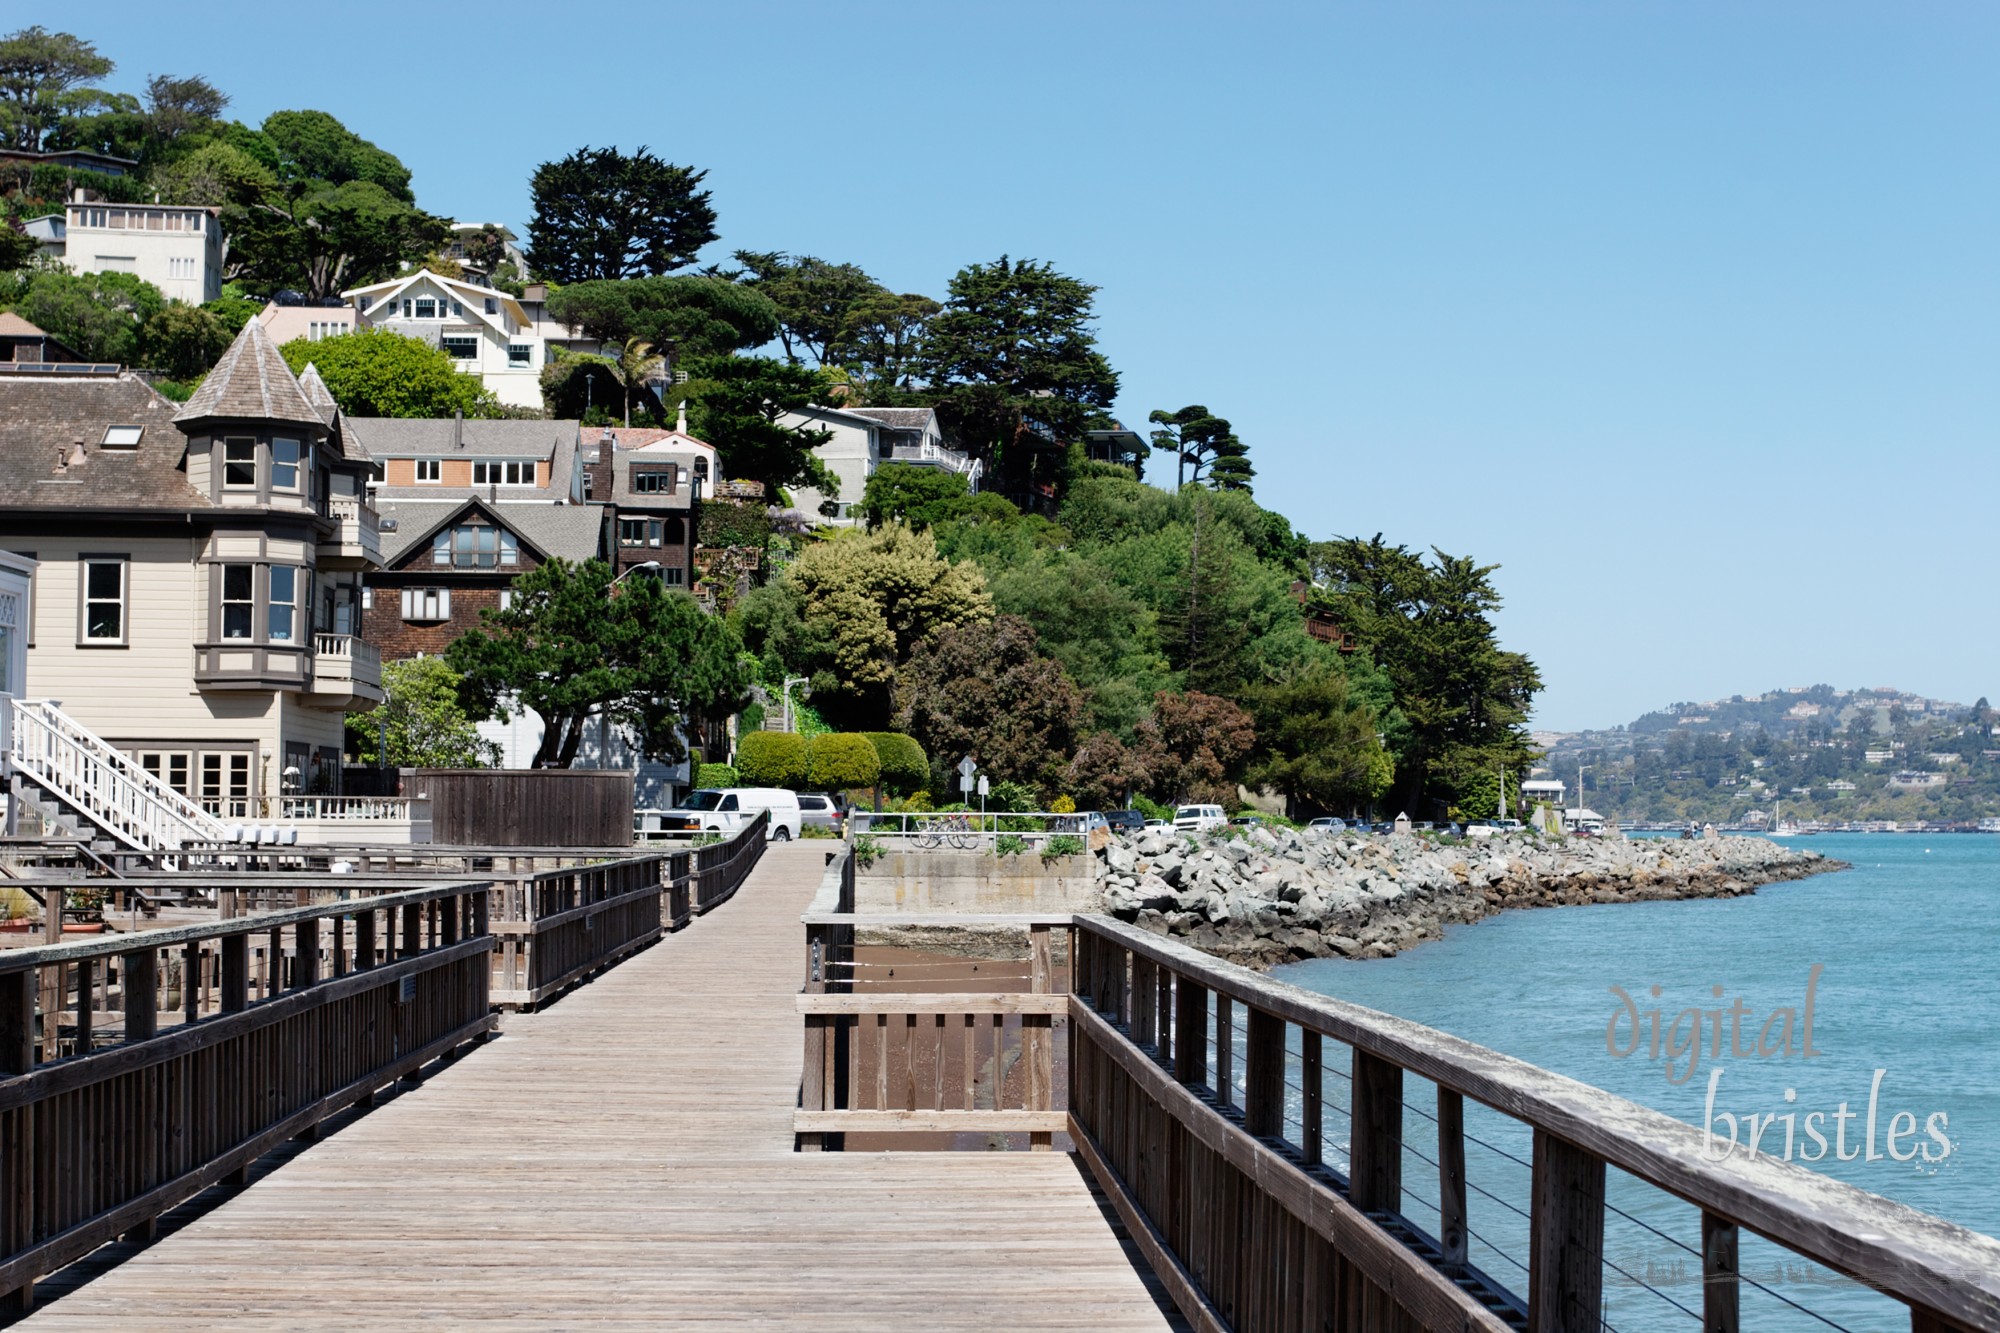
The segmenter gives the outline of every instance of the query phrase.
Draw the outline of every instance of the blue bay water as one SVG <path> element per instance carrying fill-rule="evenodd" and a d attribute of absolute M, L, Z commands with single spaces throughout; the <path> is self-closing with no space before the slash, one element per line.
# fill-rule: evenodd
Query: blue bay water
<path fill-rule="evenodd" d="M 1720 1115 L 1795 1115 L 1792 1161 L 1988 1234 L 2000 1235 L 2000 854 L 2000 837 L 1973 835 L 1829 835 L 1796 842 L 1855 867 L 1735 898 L 1506 912 L 1384 961 L 1317 960 L 1277 970 L 1284 981 L 1427 1024 L 1617 1093 L 1701 1126 L 1716 1069 L 1714 1134 L 1727 1137 Z M 1638 1223 L 1656 1226 L 1683 1243 L 1699 1234 L 1695 1211 L 1614 1174 L 1611 1199 L 1639 1222 L 1613 1217 L 1606 1253 L 1633 1277 L 1610 1274 L 1606 1318 L 1618 1328 L 1677 1327 L 1689 1322 L 1670 1302 L 1700 1309 L 1699 1261 Z M 1642 1011 L 1658 1006 L 1668 1048 L 1677 1014 L 1746 1003 L 1745 1048 L 1781 1006 L 1802 1011 L 1813 966 L 1822 968 L 1813 999 L 1813 1058 L 1733 1055 L 1725 1016 L 1722 1057 L 1712 1057 L 1707 1019 L 1697 1062 L 1651 1058 L 1645 1029 L 1631 1054 L 1631 1023 L 1613 986 L 1621 987 Z M 1825 1327 L 1783 1305 L 1790 1298 L 1855 1330 L 1909 1325 L 1885 1300 L 1745 1238 L 1743 1268 L 1773 1292 L 1748 1291 L 1744 1314 L 1768 1306 L 1763 1327 Z M 1468 1129 L 1492 1145 L 1472 1147 L 1471 1178 L 1511 1204 L 1525 1205 L 1527 1137 L 1494 1113 L 1468 1108 Z M 1474 1261 L 1518 1291 L 1526 1224 L 1500 1201 L 1473 1197 Z M 1900 1151 L 1941 1150 L 1924 1132 L 1934 1114 L 1952 1149 L 1940 1162 L 1892 1160 L 1887 1133 L 1905 1111 Z M 1803 1126 L 1809 1112 L 1832 1141 L 1841 1103 L 1850 1109 L 1844 1162 L 1835 1142 L 1817 1162 Z M 1404 1166 L 1421 1213 L 1428 1167 L 1413 1157 Z M 1783 1155 L 1785 1127 L 1781 1120 L 1764 1134 L 1762 1151 Z M 1864 1122 L 1879 1069 L 1872 1160 Z M 1426 1128 L 1415 1110 L 1405 1136 L 1421 1146 Z"/>

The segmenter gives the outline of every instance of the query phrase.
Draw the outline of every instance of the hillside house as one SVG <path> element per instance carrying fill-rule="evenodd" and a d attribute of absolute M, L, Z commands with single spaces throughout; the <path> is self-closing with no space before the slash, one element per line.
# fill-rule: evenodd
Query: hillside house
<path fill-rule="evenodd" d="M 453 357 L 462 373 L 476 375 L 500 403 L 520 407 L 541 408 L 540 374 L 549 357 L 547 345 L 518 299 L 503 291 L 423 270 L 343 292 L 342 297 L 351 303 L 359 328 L 384 328 L 440 348 Z"/>
<path fill-rule="evenodd" d="M 129 272 L 157 287 L 166 298 L 195 306 L 220 297 L 225 249 L 218 210 L 188 206 L 86 202 L 80 198 L 67 206 L 61 256 L 64 266 L 76 273 Z"/>

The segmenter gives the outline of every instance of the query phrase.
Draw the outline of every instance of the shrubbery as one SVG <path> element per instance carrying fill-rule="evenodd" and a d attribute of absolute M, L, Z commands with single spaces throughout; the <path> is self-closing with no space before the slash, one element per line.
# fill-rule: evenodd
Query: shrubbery
<path fill-rule="evenodd" d="M 899 796 L 921 791 L 929 781 L 929 761 L 921 746 L 910 736 L 892 732 L 868 732 L 863 734 L 876 751 L 879 767 L 879 783 L 886 790 Z"/>
<path fill-rule="evenodd" d="M 805 738 L 796 734 L 787 732 L 756 731 L 742 736 L 738 743 L 736 766 L 744 786 L 796 788 L 803 784 L 807 775 L 807 755 Z"/>
<path fill-rule="evenodd" d="M 701 789 L 728 788 L 742 785 L 737 768 L 727 764 L 705 763 L 700 765 L 696 772 L 694 785 Z"/>
<path fill-rule="evenodd" d="M 874 786 L 880 774 L 880 764 L 876 750 L 867 736 L 857 733 L 828 733 L 812 737 L 806 744 L 807 773 L 806 784 L 812 790 L 837 791 Z"/>

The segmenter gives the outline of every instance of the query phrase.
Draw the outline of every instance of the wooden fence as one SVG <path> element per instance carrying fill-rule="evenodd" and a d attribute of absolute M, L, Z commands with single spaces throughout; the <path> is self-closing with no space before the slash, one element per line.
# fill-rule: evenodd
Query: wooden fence
<path fill-rule="evenodd" d="M 430 803 L 433 842 L 491 847 L 628 847 L 633 841 L 634 773 L 621 770 L 549 770 L 413 769 L 403 774 L 402 794 L 428 796 Z"/>
<path fill-rule="evenodd" d="M 1287 985 L 1106 917 L 919 917 L 854 914 L 851 858 L 842 853 L 805 918 L 808 969 L 799 1002 L 806 1044 L 797 1131 L 801 1150 L 839 1149 L 843 1132 L 1026 1127 L 997 1102 L 975 1106 L 968 1086 L 942 1076 L 956 1041 L 968 1066 L 985 1054 L 974 1035 L 1004 998 L 1026 1021 L 1060 998 L 1067 1014 L 1055 1018 L 1069 1073 L 1063 1127 L 1189 1323 L 1202 1330 L 1398 1333 L 1415 1329 L 1604 1333 L 1609 1272 L 1625 1300 L 1658 1298 L 1656 1310 L 1720 1333 L 1781 1317 L 1812 1326 L 1844 1326 L 1761 1284 L 1738 1261 L 1744 1231 L 1865 1288 L 1914 1333 L 2000 1329 L 2000 1242 L 1769 1156 L 1714 1155 L 1702 1130 L 1602 1091 L 1424 1027 Z M 1041 995 L 1049 968 L 1031 963 L 1032 992 L 1001 997 L 874 990 L 852 956 L 855 927 L 1009 923 L 1070 946 L 1075 981 L 1069 996 Z M 1606 1243 L 1607 1221 L 1693 1257 L 1692 1305 L 1620 1267 Z M 1515 1202 L 1468 1170 L 1468 1143 L 1485 1165 L 1517 1138 Z M 1518 1256 L 1473 1230 L 1472 1192 L 1487 1222 L 1524 1228 Z M 1663 1205 L 1656 1218 L 1689 1218 L 1677 1237 L 1616 1206 L 1641 1193 Z M 1474 1262 L 1473 1241 L 1521 1270 L 1505 1283 Z M 901 1020 L 903 1055 L 884 1039 Z M 1040 1054 L 1024 1046 L 1021 1062 L 1038 1070 Z"/>
<path fill-rule="evenodd" d="M 16 1311 L 31 1304 L 34 1280 L 122 1234 L 147 1237 L 160 1214 L 213 1183 L 242 1180 L 251 1161 L 382 1087 L 482 1036 L 497 1022 L 489 1004 L 488 886 L 455 881 L 336 905 L 296 909 L 259 917 L 0 953 L 0 1288 Z"/>
<path fill-rule="evenodd" d="M 763 853 L 769 815 L 762 814 L 726 841 L 702 847 L 635 855 L 517 875 L 496 869 L 491 918 L 495 940 L 493 1001 L 505 1009 L 529 1009 L 652 942 L 732 897 Z"/>
<path fill-rule="evenodd" d="M 854 867 L 852 855 L 843 850 L 831 859 L 819 894 L 807 916 L 806 980 L 796 1005 L 803 1017 L 805 1041 L 801 1098 L 793 1123 L 800 1150 L 839 1149 L 847 1133 L 937 1133 L 1026 1134 L 1031 1149 L 1047 1150 L 1068 1119 L 1057 1105 L 1055 1027 L 1069 1008 L 1055 966 L 1052 934 L 1069 930 L 1069 916 L 991 918 L 956 914 L 864 919 L 898 925 L 962 926 L 996 923 L 1024 928 L 1027 938 L 1024 975 L 1013 979 L 1023 989 L 996 993 L 916 993 L 877 990 L 859 971 L 854 952 Z"/>

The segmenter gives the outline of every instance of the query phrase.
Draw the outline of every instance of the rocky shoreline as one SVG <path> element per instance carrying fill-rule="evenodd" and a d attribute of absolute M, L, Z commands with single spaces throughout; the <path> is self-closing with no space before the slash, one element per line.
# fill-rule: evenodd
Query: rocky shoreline
<path fill-rule="evenodd" d="M 1152 832 L 1112 840 L 1101 853 L 1106 861 L 1105 911 L 1237 963 L 1260 968 L 1316 957 L 1383 958 L 1440 935 L 1447 924 L 1470 922 L 1512 908 L 1741 896 L 1766 883 L 1794 880 L 1847 866 L 1822 855 L 1751 837 L 1714 837 L 1690 840 L 1604 838 L 1558 842 L 1524 834 L 1446 844 L 1409 835 L 1379 836 L 1259 827 L 1200 838 Z"/>

